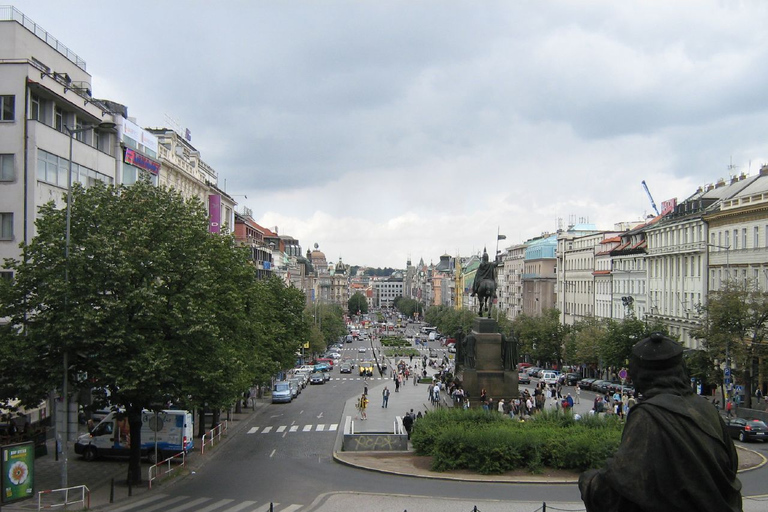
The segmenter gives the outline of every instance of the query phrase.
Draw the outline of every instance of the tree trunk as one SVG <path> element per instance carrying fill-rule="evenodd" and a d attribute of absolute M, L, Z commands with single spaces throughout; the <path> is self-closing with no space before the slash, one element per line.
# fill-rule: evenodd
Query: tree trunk
<path fill-rule="evenodd" d="M 205 408 L 201 407 L 197 409 L 199 418 L 198 421 L 198 438 L 202 438 L 202 437 L 206 432 L 204 420 L 205 420 Z"/>
<path fill-rule="evenodd" d="M 141 439 L 142 417 L 142 407 L 132 407 L 126 409 L 130 431 L 130 455 L 128 469 L 127 482 L 131 485 L 141 484 Z M 117 431 L 114 435 L 120 435 Z"/>

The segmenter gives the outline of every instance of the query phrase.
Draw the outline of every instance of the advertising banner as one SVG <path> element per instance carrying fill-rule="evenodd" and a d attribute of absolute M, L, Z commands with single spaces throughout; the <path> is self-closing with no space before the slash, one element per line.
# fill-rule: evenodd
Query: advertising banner
<path fill-rule="evenodd" d="M 219 233 L 221 225 L 221 196 L 217 194 L 209 194 L 209 233 Z"/>
<path fill-rule="evenodd" d="M 0 450 L 0 480 L 2 487 L 2 494 L 0 498 L 0 504 L 5 504 L 33 497 L 34 479 L 34 463 L 35 453 L 33 441 L 11 445 L 3 446 Z"/>

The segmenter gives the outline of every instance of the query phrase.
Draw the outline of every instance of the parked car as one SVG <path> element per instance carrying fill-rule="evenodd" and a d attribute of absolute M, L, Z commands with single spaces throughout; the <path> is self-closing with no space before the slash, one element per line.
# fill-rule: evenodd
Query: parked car
<path fill-rule="evenodd" d="M 292 399 L 297 398 L 300 392 L 300 387 L 298 383 L 295 379 L 288 379 L 287 382 L 289 383 L 291 392 Z"/>
<path fill-rule="evenodd" d="M 581 379 L 581 375 L 577 373 L 566 373 L 561 375 L 562 382 L 567 386 L 574 386 Z"/>
<path fill-rule="evenodd" d="M 611 382 L 604 380 L 597 380 L 592 383 L 591 390 L 599 393 L 604 394 L 608 392 L 608 387 Z"/>
<path fill-rule="evenodd" d="M 529 375 L 527 373 L 523 372 L 519 372 L 518 375 L 518 383 L 521 384 L 529 384 L 531 383 L 531 379 Z"/>
<path fill-rule="evenodd" d="M 298 390 L 297 395 L 300 394 L 303 388 L 304 379 L 301 377 L 294 377 L 296 376 L 289 378 L 288 381 L 296 384 Z"/>
<path fill-rule="evenodd" d="M 341 359 L 341 354 L 337 352 L 330 352 L 332 353 L 327 354 L 328 357 L 335 360 Z"/>
<path fill-rule="evenodd" d="M 592 383 L 597 379 L 591 378 L 584 378 L 577 382 L 582 390 L 590 390 Z"/>
<path fill-rule="evenodd" d="M 293 395 L 291 388 L 290 383 L 285 381 L 276 382 L 272 391 L 272 403 L 289 403 L 292 401 Z"/>
<path fill-rule="evenodd" d="M 541 374 L 541 379 L 545 384 L 549 385 L 553 385 L 557 384 L 558 380 L 558 376 L 556 372 L 552 371 L 543 371 Z"/>
<path fill-rule="evenodd" d="M 534 377 L 536 376 L 536 373 L 541 369 L 538 367 L 532 366 L 525 369 L 525 371 L 529 376 Z"/>
<path fill-rule="evenodd" d="M 736 438 L 743 442 L 750 441 L 755 441 L 759 440 L 765 442 L 768 437 L 768 425 L 763 421 L 756 419 L 734 418 L 725 418 L 726 430 L 732 438 Z"/>
<path fill-rule="evenodd" d="M 321 372 L 316 372 L 310 376 L 310 383 L 311 385 L 318 384 L 324 384 L 325 380 L 324 375 L 328 375 Z"/>

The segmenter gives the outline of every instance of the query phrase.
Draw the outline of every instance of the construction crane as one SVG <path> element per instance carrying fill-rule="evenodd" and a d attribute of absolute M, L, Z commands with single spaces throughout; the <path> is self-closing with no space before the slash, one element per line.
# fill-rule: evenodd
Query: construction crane
<path fill-rule="evenodd" d="M 653 208 L 657 216 L 660 215 L 656 205 L 652 196 L 645 181 L 643 179 L 642 184 L 647 194 Z"/>

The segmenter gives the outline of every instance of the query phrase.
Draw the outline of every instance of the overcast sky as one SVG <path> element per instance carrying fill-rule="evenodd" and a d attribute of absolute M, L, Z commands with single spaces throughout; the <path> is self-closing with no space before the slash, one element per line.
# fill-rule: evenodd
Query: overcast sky
<path fill-rule="evenodd" d="M 736 173 L 755 174 L 768 159 L 768 2 L 758 1 L 406 1 L 154 1 L 0 0 L 15 6 L 86 61 L 95 97 L 122 102 L 141 127 L 187 127 L 202 158 L 219 172 L 219 186 L 252 210 L 258 223 L 299 239 L 304 250 L 317 243 L 329 260 L 358 265 L 403 268 L 407 259 L 437 263 L 441 254 L 462 255 L 495 250 L 497 230 L 506 237 L 500 249 L 584 218 L 608 231 L 618 222 L 642 219 L 653 211 L 640 182 L 645 179 L 658 206 L 664 199 L 689 197 L 698 187 Z"/>

